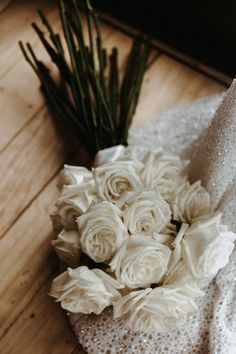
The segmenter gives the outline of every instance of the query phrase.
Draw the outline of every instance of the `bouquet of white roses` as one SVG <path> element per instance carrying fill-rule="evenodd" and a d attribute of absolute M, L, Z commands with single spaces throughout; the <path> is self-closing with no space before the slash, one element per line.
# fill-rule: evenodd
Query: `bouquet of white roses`
<path fill-rule="evenodd" d="M 219 270 L 227 264 L 234 247 L 235 234 L 219 222 L 222 216 L 210 214 L 210 200 L 208 192 L 202 187 L 200 181 L 190 184 L 183 170 L 183 165 L 178 157 L 165 155 L 161 148 L 153 152 L 148 152 L 141 161 L 127 153 L 90 170 L 85 168 L 66 165 L 60 175 L 59 186 L 61 193 L 56 205 L 57 209 L 53 216 L 54 225 L 61 230 L 57 238 L 52 243 L 60 259 L 70 267 L 63 273 L 53 280 L 50 295 L 60 301 L 63 308 L 71 312 L 88 314 L 92 313 L 99 314 L 108 306 L 113 306 L 114 318 L 126 316 L 128 323 L 132 329 L 146 331 L 168 331 L 176 328 L 186 321 L 187 314 L 197 308 L 194 299 L 205 294 L 201 289 L 206 282 L 214 277 Z"/>

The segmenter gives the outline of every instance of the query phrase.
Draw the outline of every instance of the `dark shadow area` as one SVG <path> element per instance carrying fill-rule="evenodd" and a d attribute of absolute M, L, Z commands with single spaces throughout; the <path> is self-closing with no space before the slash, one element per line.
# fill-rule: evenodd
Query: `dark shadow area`
<path fill-rule="evenodd" d="M 148 0 L 125 1 L 123 0 L 116 1 L 106 0 L 93 0 L 92 4 L 103 12 L 110 14 L 116 18 L 136 28 L 161 41 L 179 51 L 227 75 L 233 77 L 236 72 L 236 0 L 174 0 L 170 1 Z"/>

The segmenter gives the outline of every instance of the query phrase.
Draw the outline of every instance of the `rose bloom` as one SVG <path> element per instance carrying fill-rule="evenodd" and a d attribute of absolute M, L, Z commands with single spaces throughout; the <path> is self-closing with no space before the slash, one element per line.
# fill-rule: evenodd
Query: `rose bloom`
<path fill-rule="evenodd" d="M 144 167 L 141 173 L 141 177 L 147 187 L 152 188 L 152 189 L 157 188 L 163 197 L 168 200 L 168 197 L 171 191 L 175 188 L 176 182 L 181 172 L 183 167 L 180 158 L 176 156 L 169 155 L 165 155 L 162 148 L 157 148 L 153 153 L 147 153 L 143 160 Z"/>
<path fill-rule="evenodd" d="M 75 267 L 79 265 L 79 262 L 81 251 L 79 236 L 78 230 L 69 230 L 63 229 L 59 234 L 56 239 L 51 242 L 52 245 L 59 258 L 60 259 L 68 265 L 72 267 Z"/>
<path fill-rule="evenodd" d="M 178 286 L 164 286 L 153 288 L 155 289 L 148 288 L 144 290 L 134 291 L 123 297 L 113 303 L 114 313 L 114 318 L 120 317 L 126 314 L 128 323 L 131 329 L 149 332 L 167 332 L 178 328 L 186 322 L 187 315 L 188 313 L 197 309 L 194 298 L 204 295 L 196 286 L 184 285 L 180 285 Z"/>
<path fill-rule="evenodd" d="M 136 234 L 142 233 L 152 235 L 156 233 L 160 232 L 164 230 L 171 219 L 171 211 L 167 202 L 161 197 L 160 193 L 156 191 L 150 190 L 152 191 L 143 191 L 134 193 L 129 195 L 125 201 L 125 207 L 123 213 L 124 223 L 131 234 Z"/>
<path fill-rule="evenodd" d="M 120 287 L 119 283 L 114 279 L 104 272 L 98 269 L 93 269 L 91 270 L 84 266 L 82 266 L 75 269 L 68 268 L 67 271 L 61 274 L 53 280 L 49 295 L 55 298 L 59 302 L 60 300 L 62 308 L 74 313 L 80 313 L 89 314 L 91 313 L 100 314 L 104 308 L 112 304 L 113 301 L 118 300 L 121 294 L 117 291 Z"/>
<path fill-rule="evenodd" d="M 141 183 L 139 175 L 139 172 L 142 167 L 142 163 L 134 159 L 130 160 L 126 159 L 128 160 L 123 160 L 111 162 L 99 167 L 93 169 L 93 173 L 95 182 L 95 186 L 97 193 L 98 197 L 102 200 L 106 200 L 110 201 L 114 203 L 122 197 L 126 192 L 135 190 Z"/>
<path fill-rule="evenodd" d="M 58 188 L 61 189 L 65 185 L 70 185 L 77 184 L 86 183 L 91 181 L 93 177 L 92 172 L 87 169 L 87 168 L 79 166 L 76 166 L 64 165 L 64 169 L 60 172 L 58 180 Z"/>
<path fill-rule="evenodd" d="M 127 231 L 121 219 L 121 211 L 114 205 L 110 202 L 104 201 L 93 205 L 89 208 L 88 212 L 78 218 L 77 222 L 80 234 L 80 241 L 83 252 L 96 262 L 104 262 L 110 260 L 121 245 L 128 237 Z"/>
<path fill-rule="evenodd" d="M 86 212 L 93 201 L 96 201 L 96 197 L 93 191 L 93 182 L 89 183 L 85 183 L 72 185 L 65 185 L 62 190 L 61 194 L 56 204 L 57 208 L 58 208 L 57 213 L 60 222 L 62 226 L 68 229 L 77 229 L 76 218 Z"/>
<path fill-rule="evenodd" d="M 147 287 L 160 281 L 167 270 L 168 263 L 171 253 L 170 249 L 166 246 L 160 243 L 149 236 L 136 235 L 131 237 L 118 251 L 110 264 L 112 271 L 115 271 L 116 278 L 121 283 L 132 289 L 140 287 Z"/>
<path fill-rule="evenodd" d="M 209 213 L 210 207 L 210 198 L 209 194 L 201 184 L 201 181 L 198 181 L 191 185 L 186 178 L 182 178 L 182 179 L 174 192 L 170 201 L 170 203 L 173 213 L 173 218 L 178 221 L 190 223 L 190 224 L 196 219 L 200 217 Z"/>
<path fill-rule="evenodd" d="M 194 223 L 185 234 L 182 240 L 182 251 L 183 259 L 194 277 L 199 278 L 211 278 L 215 276 L 220 269 L 226 266 L 229 261 L 229 257 L 234 248 L 234 242 L 236 238 L 236 234 L 228 230 L 227 226 L 220 224 L 221 215 L 217 215 L 210 218 Z"/>

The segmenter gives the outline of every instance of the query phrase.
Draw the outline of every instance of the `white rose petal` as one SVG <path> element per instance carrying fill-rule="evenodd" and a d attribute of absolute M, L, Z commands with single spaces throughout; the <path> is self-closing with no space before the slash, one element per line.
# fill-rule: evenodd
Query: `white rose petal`
<path fill-rule="evenodd" d="M 64 169 L 60 172 L 58 180 L 58 188 L 60 189 L 65 185 L 79 184 L 83 182 L 88 182 L 93 179 L 92 178 L 92 172 L 87 169 L 87 168 L 79 166 L 76 166 L 64 165 Z"/>
<path fill-rule="evenodd" d="M 180 158 L 176 156 L 165 155 L 162 148 L 158 148 L 156 151 L 147 153 L 143 160 L 144 167 L 141 173 L 141 177 L 147 187 L 152 188 L 157 188 L 161 194 L 165 199 L 168 199 L 171 192 L 174 188 L 176 184 L 176 180 L 180 174 L 183 167 Z"/>
<path fill-rule="evenodd" d="M 63 229 L 58 236 L 57 239 L 53 240 L 51 243 L 54 248 L 55 251 L 60 259 L 70 266 L 75 267 L 79 265 L 79 260 L 81 252 L 80 242 L 79 238 L 79 234 L 77 230 L 71 230 L 71 231 Z"/>
<path fill-rule="evenodd" d="M 139 172 L 142 167 L 141 163 L 135 160 L 130 160 L 126 159 L 128 160 L 115 161 L 93 169 L 93 173 L 94 177 L 96 190 L 99 198 L 102 200 L 106 200 L 110 201 L 114 203 L 120 199 L 126 192 L 135 190 L 141 183 L 139 175 Z"/>
<path fill-rule="evenodd" d="M 123 212 L 124 223 L 131 234 L 142 233 L 152 235 L 159 232 L 164 231 L 164 230 L 171 219 L 171 211 L 168 204 L 161 196 L 157 191 L 141 191 L 143 192 L 131 194 L 125 203 L 126 207 Z"/>
<path fill-rule="evenodd" d="M 55 297 L 56 301 L 60 301 L 62 308 L 74 313 L 81 313 L 88 314 L 92 313 L 99 314 L 103 311 L 103 309 L 112 304 L 113 301 L 119 299 L 120 293 L 116 290 L 120 288 L 119 283 L 114 279 L 102 271 L 98 269 L 89 270 L 86 266 L 82 266 L 75 269 L 68 268 L 67 271 L 58 276 L 53 280 L 49 296 Z"/>
<path fill-rule="evenodd" d="M 81 239 L 80 239 L 83 252 L 96 262 L 104 262 L 110 260 L 115 252 L 128 237 L 127 231 L 121 219 L 121 211 L 114 205 L 110 202 L 104 201 L 91 206 L 86 214 L 80 216 L 77 220 Z"/>
<path fill-rule="evenodd" d="M 93 191 L 93 185 L 90 183 L 79 185 L 71 185 L 63 187 L 62 192 L 56 204 L 57 208 L 58 208 L 57 213 L 59 215 L 61 224 L 68 229 L 77 229 L 76 220 L 77 217 L 85 213 L 88 209 L 92 202 L 96 201 L 96 197 Z"/>
<path fill-rule="evenodd" d="M 96 167 L 99 166 L 106 164 L 106 163 L 115 161 L 120 159 L 124 157 L 126 153 L 126 147 L 122 145 L 117 145 L 115 146 L 114 146 L 98 151 L 95 157 L 93 165 Z"/>
<path fill-rule="evenodd" d="M 211 278 L 215 276 L 220 269 L 224 267 L 229 261 L 229 257 L 233 250 L 236 237 L 235 233 L 228 231 L 227 226 L 220 224 L 221 214 L 208 219 L 196 222 L 186 233 L 182 241 L 183 245 L 182 246 L 183 259 L 189 268 L 194 277 L 199 278 Z"/>
<path fill-rule="evenodd" d="M 209 194 L 201 184 L 202 182 L 198 181 L 191 185 L 185 178 L 182 181 L 176 189 L 172 198 L 171 204 L 173 213 L 173 219 L 183 222 L 192 223 L 196 219 L 200 217 L 209 213 L 210 207 L 210 198 Z"/>
<path fill-rule="evenodd" d="M 134 330 L 139 330 L 147 332 L 167 332 L 178 328 L 186 322 L 187 314 L 197 309 L 194 298 L 204 295 L 196 286 L 182 285 L 178 286 L 164 286 L 153 289 L 150 288 L 143 290 L 132 292 L 113 303 L 114 313 L 114 318 L 120 317 L 126 314 L 129 326 Z"/>
<path fill-rule="evenodd" d="M 146 236 L 140 236 L 132 236 L 119 250 L 110 264 L 112 271 L 115 271 L 116 277 L 121 283 L 132 289 L 140 287 L 148 287 L 152 284 L 157 284 L 162 278 L 167 270 L 168 263 L 171 253 L 170 249 L 166 246 L 153 239 L 152 237 Z"/>
<path fill-rule="evenodd" d="M 172 250 L 173 249 L 168 266 L 168 269 L 163 280 L 163 285 L 169 285 L 179 284 L 177 285 L 189 284 L 196 285 L 197 283 L 196 279 L 193 277 L 190 271 L 186 265 L 183 261 L 182 256 L 182 240 L 185 235 L 185 234 L 189 228 L 189 225 L 183 223 L 177 235 L 171 245 Z"/>
<path fill-rule="evenodd" d="M 94 181 L 91 180 L 91 181 L 84 183 L 69 185 L 64 185 L 61 192 L 59 199 L 59 203 L 65 200 L 72 199 L 77 197 L 81 197 L 85 194 L 86 195 L 92 195 L 95 193 L 94 186 Z"/>
<path fill-rule="evenodd" d="M 189 225 L 183 223 L 181 226 L 179 231 L 176 237 L 172 243 L 173 252 L 172 253 L 169 265 L 168 272 L 169 273 L 171 273 L 179 262 L 182 260 L 182 254 L 181 243 L 184 236 L 186 232 L 189 228 Z"/>
<path fill-rule="evenodd" d="M 203 285 L 206 285 L 201 282 L 203 281 L 200 282 L 192 275 L 190 271 L 186 265 L 183 261 L 179 261 L 176 265 L 171 271 L 167 272 L 163 280 L 162 284 L 163 286 L 168 285 L 173 285 L 171 286 L 180 285 L 185 285 L 187 284 L 193 286 L 197 286 L 201 289 Z"/>

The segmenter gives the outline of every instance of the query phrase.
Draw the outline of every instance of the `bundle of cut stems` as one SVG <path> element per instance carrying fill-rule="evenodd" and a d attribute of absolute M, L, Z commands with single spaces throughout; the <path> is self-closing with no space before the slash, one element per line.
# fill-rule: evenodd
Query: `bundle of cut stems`
<path fill-rule="evenodd" d="M 66 51 L 63 47 L 60 35 L 55 32 L 42 11 L 38 11 L 39 16 L 48 33 L 47 37 L 36 23 L 31 24 L 59 72 L 60 80 L 55 80 L 45 63 L 38 59 L 30 43 L 19 43 L 24 56 L 27 61 L 31 66 L 41 82 L 41 87 L 47 101 L 57 116 L 64 120 L 65 124 L 72 128 L 87 151 L 93 156 L 101 149 L 120 144 L 127 145 L 128 132 L 137 104 L 143 78 L 150 52 L 150 45 L 140 37 L 134 38 L 132 46 L 126 62 L 123 78 L 121 81 L 118 66 L 118 48 L 113 48 L 110 54 L 103 46 L 100 25 L 98 17 L 94 12 L 88 0 L 86 2 L 85 13 L 87 26 L 82 25 L 81 11 L 76 0 L 59 0 L 58 3 L 63 33 L 66 45 Z M 88 33 L 88 45 L 85 41 L 85 32 L 86 28 Z M 66 53 L 69 53 L 69 63 L 66 59 Z"/>

